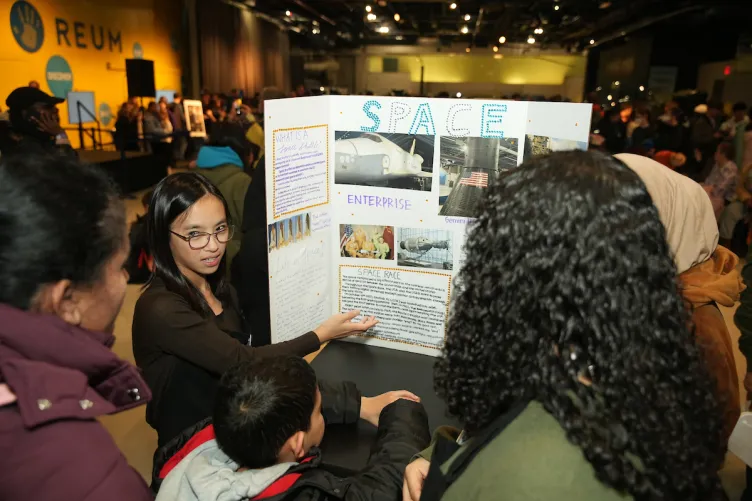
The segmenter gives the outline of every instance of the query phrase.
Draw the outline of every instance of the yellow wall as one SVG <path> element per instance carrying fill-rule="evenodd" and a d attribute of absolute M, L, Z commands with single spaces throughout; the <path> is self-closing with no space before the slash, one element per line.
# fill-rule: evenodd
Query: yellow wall
<path fill-rule="evenodd" d="M 578 55 L 504 56 L 500 58 L 490 54 L 442 54 L 415 56 L 386 56 L 398 58 L 399 71 L 409 73 L 413 82 L 420 81 L 421 61 L 425 69 L 424 82 L 435 82 L 458 83 L 462 82 L 540 85 L 561 85 L 567 76 L 584 76 L 586 67 L 586 58 Z M 368 62 L 368 72 L 380 73 L 383 69 L 382 56 L 370 56 Z"/>
<path fill-rule="evenodd" d="M 63 57 L 71 68 L 74 91 L 94 91 L 97 116 L 101 103 L 107 103 L 115 116 L 121 103 L 127 99 L 125 59 L 134 57 L 134 44 L 139 43 L 143 50 L 143 59 L 154 60 L 156 89 L 181 89 L 180 57 L 176 44 L 179 39 L 180 2 L 171 0 L 27 0 L 40 15 L 44 34 L 42 46 L 34 53 L 24 50 L 14 37 L 11 26 L 12 19 L 18 19 L 17 14 L 12 18 L 11 9 L 19 7 L 14 0 L 0 0 L 0 66 L 2 70 L 0 81 L 0 107 L 5 109 L 5 97 L 16 87 L 26 85 L 32 80 L 38 81 L 42 89 L 51 93 L 47 80 L 46 69 L 48 60 L 55 55 Z M 57 35 L 56 17 L 64 20 L 68 26 L 68 46 L 64 38 Z M 115 43 L 111 49 L 108 37 L 108 30 L 114 37 L 120 32 L 121 48 Z M 67 105 L 63 104 L 59 107 L 64 125 L 68 125 Z M 78 134 L 73 131 L 68 131 L 72 144 L 78 146 Z M 76 46 L 75 23 L 80 23 L 78 43 L 86 48 Z M 94 41 L 100 46 L 100 26 L 103 34 L 102 49 L 94 48 Z M 95 36 L 92 41 L 92 24 Z M 114 117 L 109 126 L 114 126 Z"/>

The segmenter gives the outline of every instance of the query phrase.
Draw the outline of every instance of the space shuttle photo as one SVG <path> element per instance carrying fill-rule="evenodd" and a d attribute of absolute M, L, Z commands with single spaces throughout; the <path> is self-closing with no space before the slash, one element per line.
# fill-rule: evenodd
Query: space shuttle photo
<path fill-rule="evenodd" d="M 426 191 L 430 191 L 433 172 L 434 138 L 430 136 L 399 134 L 387 134 L 352 132 L 335 132 L 335 183 L 357 185 L 386 187 Z"/>

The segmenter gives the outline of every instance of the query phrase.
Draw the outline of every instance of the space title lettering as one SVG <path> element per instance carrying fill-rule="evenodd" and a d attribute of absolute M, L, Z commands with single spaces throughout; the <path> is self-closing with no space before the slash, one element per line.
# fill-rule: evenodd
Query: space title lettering
<path fill-rule="evenodd" d="M 380 101 L 373 99 L 365 102 L 362 108 L 367 123 L 361 126 L 360 130 L 366 132 L 378 132 L 382 125 L 382 119 L 386 120 L 387 132 L 391 133 L 396 132 L 397 126 L 405 120 L 410 120 L 409 135 L 422 134 L 436 136 L 437 132 L 430 103 L 426 102 L 422 103 L 414 110 L 405 102 L 396 101 L 391 103 L 387 112 Z M 501 103 L 487 103 L 477 106 L 464 102 L 451 106 L 444 121 L 446 131 L 444 135 L 455 137 L 463 137 L 468 136 L 470 132 L 468 128 L 460 126 L 460 122 L 467 123 L 468 120 L 480 119 L 480 136 L 486 138 L 505 138 L 504 131 L 502 127 L 504 115 L 507 111 L 507 104 Z"/>

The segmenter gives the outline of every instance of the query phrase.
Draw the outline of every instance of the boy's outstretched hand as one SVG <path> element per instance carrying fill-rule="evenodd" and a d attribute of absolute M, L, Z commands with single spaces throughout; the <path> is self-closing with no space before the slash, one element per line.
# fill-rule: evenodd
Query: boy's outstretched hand
<path fill-rule="evenodd" d="M 384 408 L 399 399 L 403 399 L 420 402 L 420 398 L 411 392 L 403 390 L 391 391 L 375 397 L 361 397 L 361 404 L 360 418 L 372 423 L 375 427 L 379 425 L 379 416 Z"/>

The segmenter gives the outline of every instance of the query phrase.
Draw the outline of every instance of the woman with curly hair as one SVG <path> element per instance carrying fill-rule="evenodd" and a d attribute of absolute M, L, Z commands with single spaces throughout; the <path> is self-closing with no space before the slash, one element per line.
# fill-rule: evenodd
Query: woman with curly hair
<path fill-rule="evenodd" d="M 677 287 L 677 272 L 658 213 L 642 181 L 619 160 L 597 153 L 567 152 L 536 158 L 503 176 L 483 197 L 480 216 L 468 235 L 466 263 L 461 271 L 443 355 L 435 368 L 435 385 L 451 412 L 464 424 L 464 431 L 455 442 L 440 438 L 434 446 L 431 465 L 420 459 L 407 468 L 405 499 L 484 500 L 720 500 L 725 498 L 717 472 L 724 459 L 722 424 L 713 386 L 694 339 L 687 310 Z"/>

